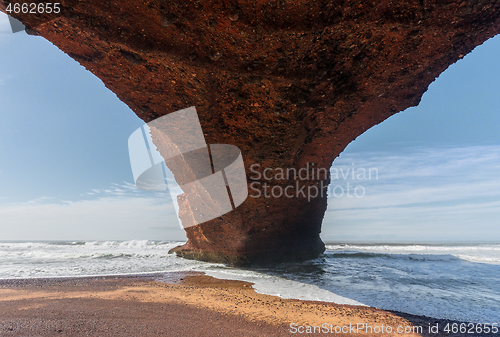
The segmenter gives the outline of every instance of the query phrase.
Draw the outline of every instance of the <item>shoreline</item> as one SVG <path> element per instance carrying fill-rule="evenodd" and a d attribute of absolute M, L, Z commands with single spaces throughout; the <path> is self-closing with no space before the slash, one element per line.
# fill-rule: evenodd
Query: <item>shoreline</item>
<path fill-rule="evenodd" d="M 314 327 L 319 327 L 323 333 L 315 335 L 358 336 L 458 336 L 461 334 L 428 333 L 429 325 L 438 324 L 440 330 L 453 321 L 388 311 L 370 307 L 343 305 L 327 302 L 284 299 L 274 296 L 257 293 L 249 282 L 213 278 L 200 272 L 171 272 L 134 275 L 18 279 L 0 280 L 0 336 L 51 336 L 55 335 L 64 336 L 92 335 L 99 336 L 132 336 L 158 334 L 167 336 L 198 335 L 207 336 L 225 334 L 237 336 L 282 336 L 301 335 Z M 420 331 L 417 327 L 422 327 L 422 333 L 396 333 L 398 327 Z M 358 328 L 360 323 L 366 326 L 353 331 L 353 324 Z M 394 331 L 388 334 L 388 325 Z M 387 329 L 381 332 L 382 325 Z M 372 328 L 371 334 L 367 326 Z"/>

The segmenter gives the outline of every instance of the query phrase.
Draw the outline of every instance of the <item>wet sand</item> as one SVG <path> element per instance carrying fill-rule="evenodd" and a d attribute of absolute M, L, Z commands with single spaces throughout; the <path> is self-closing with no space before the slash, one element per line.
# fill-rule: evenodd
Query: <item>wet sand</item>
<path fill-rule="evenodd" d="M 278 297 L 260 294 L 254 291 L 251 283 L 227 280 L 220 280 L 198 273 L 170 273 L 137 276 L 99 277 L 56 279 L 0 280 L 0 336 L 246 336 L 294 336 L 298 335 L 363 336 L 457 336 L 457 334 L 429 333 L 429 327 L 438 324 L 441 331 L 447 322 L 425 317 L 385 311 L 369 307 L 339 305 L 331 303 L 282 299 Z M 419 331 L 422 326 L 422 333 L 406 333 L 403 331 Z"/>

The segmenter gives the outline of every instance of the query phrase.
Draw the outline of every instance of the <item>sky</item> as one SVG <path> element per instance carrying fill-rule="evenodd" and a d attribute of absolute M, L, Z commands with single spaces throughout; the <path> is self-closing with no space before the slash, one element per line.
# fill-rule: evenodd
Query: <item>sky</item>
<path fill-rule="evenodd" d="M 0 198 L 0 241 L 11 240 L 31 241 L 38 240 L 185 240 L 184 231 L 180 229 L 170 197 L 167 193 L 139 191 L 135 186 L 128 156 L 128 137 L 144 123 L 93 75 L 46 40 L 22 32 L 11 34 L 6 15 L 0 14 Z M 429 88 L 418 107 L 407 109 L 369 130 L 348 146 L 334 163 L 333 170 L 349 170 L 375 169 L 378 174 L 370 179 L 333 179 L 331 189 L 344 186 L 349 182 L 362 196 L 349 197 L 331 193 L 322 231 L 323 241 L 350 242 L 371 241 L 384 242 L 500 241 L 500 132 L 500 94 L 500 65 L 497 60 L 500 50 L 500 36 L 491 39 L 445 71 Z"/>
<path fill-rule="evenodd" d="M 166 193 L 143 192 L 135 187 L 128 155 L 128 137 L 144 123 L 96 77 L 79 64 L 43 38 L 28 35 L 24 32 L 12 34 L 5 15 L 0 14 L 0 162 L 0 240 L 124 240 L 139 239 L 162 240 L 185 240 L 185 233 L 180 228 L 171 199 Z"/>

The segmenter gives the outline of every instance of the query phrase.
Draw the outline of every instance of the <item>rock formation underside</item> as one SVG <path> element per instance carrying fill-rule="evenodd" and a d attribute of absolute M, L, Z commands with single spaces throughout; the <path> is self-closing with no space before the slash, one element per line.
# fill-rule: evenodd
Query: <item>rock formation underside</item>
<path fill-rule="evenodd" d="M 347 145 L 363 132 L 394 114 L 418 103 L 431 82 L 449 66 L 491 37 L 500 32 L 500 2 L 496 0 L 427 0 L 327 1 L 223 0 L 215 1 L 158 0 L 142 1 L 120 0 L 62 0 L 61 13 L 56 15 L 11 14 L 29 27 L 26 32 L 46 38 L 98 77 L 145 122 L 187 107 L 196 106 L 207 144 L 234 144 L 241 149 L 250 183 L 266 183 L 284 188 L 297 183 L 294 179 L 265 181 L 249 171 L 252 164 L 259 164 L 261 168 L 303 168 L 314 164 L 316 168 L 330 168 L 333 161 Z M 292 198 L 255 198 L 256 192 L 250 189 L 250 195 L 240 207 L 216 219 L 186 229 L 188 242 L 174 251 L 182 257 L 239 265 L 308 259 L 316 257 L 325 250 L 319 235 L 327 202 L 326 195 L 307 200 L 301 193 Z M 329 177 L 320 176 L 300 181 L 301 186 L 326 186 Z M 0 8 L 4 13 L 9 1 L 2 0 Z"/>

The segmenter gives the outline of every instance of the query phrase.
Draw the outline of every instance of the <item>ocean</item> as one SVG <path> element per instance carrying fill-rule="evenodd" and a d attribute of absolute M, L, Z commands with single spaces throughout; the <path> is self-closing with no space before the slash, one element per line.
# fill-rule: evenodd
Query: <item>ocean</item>
<path fill-rule="evenodd" d="M 487 323 L 500 323 L 500 244 L 327 244 L 327 251 L 319 258 L 305 262 L 283 264 L 270 268 L 248 269 L 237 269 L 221 265 L 183 259 L 167 252 L 181 242 L 133 241 L 107 241 L 99 242 L 0 242 L 0 279 L 6 279 L 114 275 L 192 271 L 200 271 L 217 278 L 241 280 L 255 283 L 254 287 L 258 292 L 288 298 L 336 302 L 340 304 L 365 305 L 413 314 L 464 321 Z"/>

